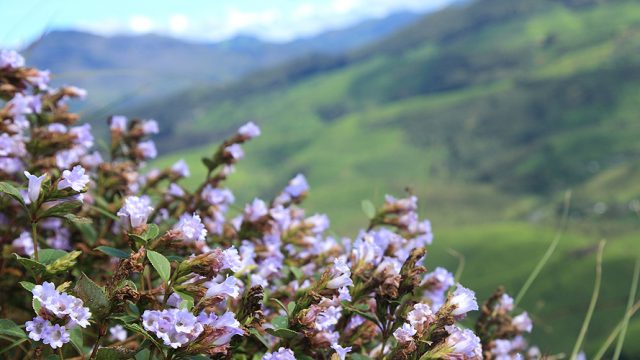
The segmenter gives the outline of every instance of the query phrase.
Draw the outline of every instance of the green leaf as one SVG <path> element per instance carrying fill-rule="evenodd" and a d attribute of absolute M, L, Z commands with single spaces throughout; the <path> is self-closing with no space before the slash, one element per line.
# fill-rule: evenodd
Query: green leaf
<path fill-rule="evenodd" d="M 94 282 L 83 273 L 77 282 L 74 290 L 77 296 L 82 299 L 85 305 L 90 309 L 92 313 L 98 320 L 106 317 L 109 313 L 111 307 L 108 299 L 105 290 Z"/>
<path fill-rule="evenodd" d="M 18 283 L 25 289 L 31 292 L 35 286 L 35 284 L 27 281 L 22 281 Z"/>
<path fill-rule="evenodd" d="M 286 306 L 279 300 L 275 298 L 273 298 L 269 299 L 277 304 L 288 314 L 288 310 Z"/>
<path fill-rule="evenodd" d="M 100 207 L 94 205 L 90 205 L 90 208 L 110 218 L 115 221 L 119 221 L 120 219 L 119 217 L 104 209 Z M 102 198 L 97 197 L 96 196 L 96 201 Z"/>
<path fill-rule="evenodd" d="M 134 323 L 135 324 L 124 324 L 123 327 L 128 330 L 139 334 L 143 336 L 148 340 L 154 344 L 158 349 L 162 350 L 162 347 L 159 342 L 155 339 L 145 330 L 139 325 Z"/>
<path fill-rule="evenodd" d="M 98 236 L 98 234 L 94 227 L 89 224 L 84 223 L 80 223 L 74 222 L 75 227 L 79 230 L 81 234 L 84 239 L 89 240 L 86 242 L 90 245 L 94 245 L 97 240 Z"/>
<path fill-rule="evenodd" d="M 0 192 L 2 192 L 10 196 L 17 201 L 23 206 L 26 206 L 23 199 L 21 194 L 20 194 L 19 190 L 12 185 L 6 182 L 0 182 Z"/>
<path fill-rule="evenodd" d="M 271 323 L 276 329 L 287 329 L 288 327 L 288 319 L 286 316 L 282 316 L 281 315 L 274 317 L 274 318 Z"/>
<path fill-rule="evenodd" d="M 367 200 L 363 200 L 361 204 L 362 210 L 367 217 L 368 219 L 372 219 L 375 217 L 376 211 L 375 207 L 371 201 Z"/>
<path fill-rule="evenodd" d="M 284 328 L 273 329 L 269 328 L 265 330 L 267 331 L 266 332 L 274 336 L 286 339 L 291 339 L 300 336 L 301 334 L 292 330 Z"/>
<path fill-rule="evenodd" d="M 191 296 L 183 292 L 177 291 L 175 291 L 176 295 L 177 293 L 183 301 L 180 305 L 180 308 L 187 308 L 185 309 L 190 310 L 193 308 L 194 304 L 194 298 Z"/>
<path fill-rule="evenodd" d="M 97 250 L 101 252 L 110 256 L 119 258 L 124 259 L 130 258 L 129 257 L 131 252 L 122 250 L 107 246 L 98 246 L 93 250 Z"/>
<path fill-rule="evenodd" d="M 24 267 L 35 277 L 39 276 L 45 273 L 46 273 L 46 266 L 34 260 L 28 258 L 24 258 L 16 254 L 13 255 L 15 255 L 18 262 Z"/>
<path fill-rule="evenodd" d="M 357 353 L 351 353 L 353 354 L 349 354 L 352 360 L 371 360 L 371 358 L 365 355 Z"/>
<path fill-rule="evenodd" d="M 269 344 L 266 339 L 262 336 L 262 334 L 254 328 L 250 328 L 249 331 L 249 333 L 256 337 L 268 350 L 270 348 Z"/>
<path fill-rule="evenodd" d="M 142 349 L 136 354 L 135 359 L 138 360 L 147 360 L 150 358 L 151 354 L 150 355 L 151 351 L 148 349 Z"/>
<path fill-rule="evenodd" d="M 372 313 L 367 310 L 368 311 L 364 311 L 361 307 L 360 309 L 356 307 L 352 306 L 347 302 L 343 301 L 342 304 L 345 309 L 352 312 L 357 314 L 375 323 L 375 324 L 379 324 L 379 321 L 375 314 Z"/>
<path fill-rule="evenodd" d="M 48 265 L 68 254 L 66 251 L 55 249 L 43 249 L 39 251 L 39 263 L 46 265 Z"/>
<path fill-rule="evenodd" d="M 296 307 L 296 305 L 295 301 L 291 300 L 287 305 L 287 311 L 289 315 L 293 314 Z"/>
<path fill-rule="evenodd" d="M 299 280 L 303 278 L 304 274 L 300 268 L 294 266 L 290 266 L 290 270 L 293 274 L 297 280 Z"/>
<path fill-rule="evenodd" d="M 82 354 L 83 352 L 83 348 L 84 344 L 83 340 L 82 329 L 79 327 L 75 327 L 69 331 L 70 337 L 70 341 L 77 351 Z"/>
<path fill-rule="evenodd" d="M 167 258 L 163 255 L 157 252 L 151 250 L 147 250 L 147 257 L 162 279 L 166 282 L 168 282 L 170 278 L 171 268 L 170 263 Z"/>
<path fill-rule="evenodd" d="M 90 218 L 77 216 L 77 215 L 69 213 L 62 216 L 64 218 L 73 223 L 77 225 L 80 224 L 87 224 L 87 225 L 92 223 L 92 221 Z"/>
<path fill-rule="evenodd" d="M 146 229 L 142 236 L 144 238 L 148 241 L 157 237 L 159 233 L 159 229 L 157 225 L 155 224 L 148 224 Z"/>
<path fill-rule="evenodd" d="M 39 218 L 56 217 L 64 217 L 70 213 L 76 211 L 84 204 L 80 201 L 74 200 L 70 200 L 68 201 L 64 201 L 60 202 L 45 210 L 40 214 L 39 213 Z M 44 202 L 43 207 L 48 204 Z"/>
<path fill-rule="evenodd" d="M 0 334 L 3 335 L 19 338 L 27 338 L 27 337 L 23 330 L 16 324 L 12 321 L 7 319 L 0 319 Z"/>
<path fill-rule="evenodd" d="M 133 358 L 137 351 L 124 347 L 104 347 L 99 349 L 96 356 L 96 360 L 120 360 L 129 359 Z"/>

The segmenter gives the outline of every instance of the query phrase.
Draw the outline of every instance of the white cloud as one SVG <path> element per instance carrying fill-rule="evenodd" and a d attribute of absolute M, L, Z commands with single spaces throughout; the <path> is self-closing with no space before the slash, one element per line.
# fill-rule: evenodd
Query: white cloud
<path fill-rule="evenodd" d="M 154 24 L 152 20 L 148 17 L 140 15 L 135 15 L 137 16 L 132 16 L 129 20 L 129 27 L 132 32 L 137 33 L 147 33 L 153 30 Z"/>
<path fill-rule="evenodd" d="M 169 29 L 171 33 L 177 34 L 181 34 L 187 31 L 189 24 L 189 19 L 186 15 L 182 14 L 173 14 L 169 19 Z"/>

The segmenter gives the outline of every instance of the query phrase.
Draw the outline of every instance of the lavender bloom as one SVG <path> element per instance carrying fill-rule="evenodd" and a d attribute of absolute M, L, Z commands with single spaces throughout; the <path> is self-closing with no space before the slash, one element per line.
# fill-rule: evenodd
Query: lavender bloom
<path fill-rule="evenodd" d="M 250 221 L 253 222 L 268 214 L 268 209 L 265 202 L 261 199 L 255 198 L 251 203 L 246 205 L 244 211 L 244 217 Z"/>
<path fill-rule="evenodd" d="M 31 174 L 28 171 L 24 171 L 24 175 L 28 178 L 28 196 L 29 200 L 33 203 L 37 202 L 41 191 L 42 182 L 46 178 L 46 174 L 44 174 L 39 177 Z"/>
<path fill-rule="evenodd" d="M 318 314 L 316 318 L 315 326 L 319 331 L 328 330 L 332 330 L 334 325 L 336 325 L 340 318 L 342 313 L 342 307 L 331 306 L 326 309 Z"/>
<path fill-rule="evenodd" d="M 280 347 L 277 352 L 269 353 L 265 353 L 265 354 L 262 358 L 262 360 L 296 360 L 296 359 L 292 350 L 286 348 Z"/>
<path fill-rule="evenodd" d="M 137 151 L 139 151 L 145 159 L 152 159 L 156 157 L 157 155 L 157 150 L 155 144 L 152 140 L 147 140 L 139 143 L 137 147 Z"/>
<path fill-rule="evenodd" d="M 338 299 L 341 301 L 346 301 L 351 302 L 352 300 L 352 298 L 349 291 L 349 288 L 345 286 L 338 289 L 339 295 L 338 294 Z"/>
<path fill-rule="evenodd" d="M 35 341 L 40 341 L 42 338 L 47 328 L 51 326 L 50 322 L 46 320 L 39 316 L 37 316 L 31 321 L 27 321 L 25 324 L 25 328 L 28 333 L 29 338 Z"/>
<path fill-rule="evenodd" d="M 85 175 L 85 169 L 81 166 L 77 164 L 71 171 L 67 170 L 63 170 L 62 177 L 58 184 L 58 189 L 61 190 L 71 187 L 74 191 L 79 192 L 83 190 L 90 180 L 88 175 Z"/>
<path fill-rule="evenodd" d="M 457 359 L 482 360 L 482 348 L 480 339 L 469 329 L 462 330 L 456 326 L 445 326 L 445 328 L 450 334 L 446 340 L 446 344 L 450 349 L 451 353 L 447 355 L 446 359 Z"/>
<path fill-rule="evenodd" d="M 171 183 L 169 186 L 168 190 L 168 194 L 175 197 L 181 197 L 185 195 L 185 191 L 177 184 L 175 183 Z"/>
<path fill-rule="evenodd" d="M 242 148 L 239 144 L 233 144 L 228 146 L 224 149 L 224 153 L 228 155 L 234 160 L 241 160 L 244 156 L 244 152 Z"/>
<path fill-rule="evenodd" d="M 228 277 L 221 283 L 217 282 L 215 279 L 204 283 L 207 288 L 206 295 L 204 296 L 208 297 L 223 296 L 223 297 L 228 296 L 234 298 L 238 297 L 240 293 L 237 279 L 234 277 Z"/>
<path fill-rule="evenodd" d="M 61 347 L 66 343 L 70 342 L 70 336 L 65 327 L 55 324 L 47 327 L 42 337 L 42 342 L 49 345 L 54 349 Z"/>
<path fill-rule="evenodd" d="M 404 323 L 401 327 L 395 330 L 393 334 L 397 341 L 401 343 L 405 343 L 413 341 L 413 336 L 416 335 L 417 331 L 412 325 L 408 323 Z"/>
<path fill-rule="evenodd" d="M 431 308 L 428 304 L 416 303 L 411 311 L 407 315 L 407 319 L 411 326 L 419 330 L 423 329 L 425 325 L 430 323 L 434 318 Z"/>
<path fill-rule="evenodd" d="M 180 347 L 196 339 L 201 334 L 204 329 L 203 325 L 197 321 L 196 317 L 186 310 L 172 309 L 160 311 L 152 310 L 147 310 L 142 314 L 143 326 L 146 330 L 154 333 L 159 338 L 163 340 L 164 344 L 175 349 Z"/>
<path fill-rule="evenodd" d="M 336 352 L 340 359 L 341 360 L 345 360 L 347 353 L 351 352 L 352 351 L 352 347 L 343 347 L 337 343 L 335 343 L 330 346 L 336 351 Z"/>
<path fill-rule="evenodd" d="M 27 80 L 40 90 L 45 90 L 48 88 L 48 84 L 50 81 L 50 72 L 49 70 L 45 70 L 43 71 L 37 71 L 36 75 L 31 76 L 27 77 Z"/>
<path fill-rule="evenodd" d="M 240 256 L 237 249 L 233 247 L 227 249 L 222 252 L 222 269 L 229 269 L 235 272 L 240 271 L 244 267 Z"/>
<path fill-rule="evenodd" d="M 83 149 L 77 147 L 73 147 L 75 148 L 59 151 L 56 155 L 56 163 L 57 167 L 62 168 L 68 168 L 72 165 L 79 162 L 84 153 Z"/>
<path fill-rule="evenodd" d="M 260 129 L 256 124 L 252 122 L 248 122 L 242 126 L 238 129 L 238 133 L 242 136 L 247 139 L 251 139 L 256 137 L 260 135 L 261 133 Z"/>
<path fill-rule="evenodd" d="M 184 239 L 185 240 L 190 242 L 197 241 L 204 241 L 207 233 L 207 231 L 198 214 L 194 213 L 191 215 L 186 214 L 182 214 L 178 222 L 174 227 L 174 229 L 180 231 Z"/>
<path fill-rule="evenodd" d="M 502 294 L 496 306 L 496 310 L 504 312 L 509 312 L 513 310 L 514 304 L 514 299 L 507 294 Z"/>
<path fill-rule="evenodd" d="M 452 315 L 459 317 L 463 317 L 468 311 L 478 310 L 478 305 L 476 301 L 475 294 L 472 290 L 466 288 L 459 284 L 458 284 L 456 289 L 453 293 L 453 295 L 450 300 L 451 305 L 455 307 L 452 312 Z"/>
<path fill-rule="evenodd" d="M 302 174 L 297 174 L 294 178 L 290 180 L 289 184 L 285 187 L 284 192 L 291 196 L 291 197 L 295 198 L 300 196 L 309 190 L 309 185 L 304 175 Z"/>
<path fill-rule="evenodd" d="M 91 124 L 85 124 L 83 125 L 74 127 L 69 130 L 71 134 L 75 135 L 74 143 L 79 145 L 87 149 L 93 146 L 94 141 L 94 137 L 91 133 Z"/>
<path fill-rule="evenodd" d="M 0 156 L 22 156 L 26 153 L 26 149 L 23 137 L 19 135 L 15 135 L 11 136 L 5 132 L 0 135 Z"/>
<path fill-rule="evenodd" d="M 112 341 L 124 341 L 127 337 L 127 332 L 124 328 L 123 326 L 118 324 L 110 328 L 109 331 L 110 334 L 109 339 Z"/>
<path fill-rule="evenodd" d="M 110 125 L 110 130 L 113 131 L 125 132 L 127 127 L 127 117 L 123 116 L 116 115 L 111 118 Z"/>
<path fill-rule="evenodd" d="M 243 335 L 244 333 L 239 322 L 235 318 L 235 313 L 228 311 L 221 316 L 217 316 L 212 313 L 208 315 L 203 312 L 198 316 L 198 321 L 217 330 L 222 330 L 222 333 L 218 334 L 218 337 L 214 340 L 213 345 L 218 346 L 224 345 L 230 342 L 232 337 L 236 335 Z"/>
<path fill-rule="evenodd" d="M 47 128 L 50 132 L 65 133 L 67 132 L 67 128 L 65 125 L 58 123 L 51 123 L 53 124 L 49 124 Z"/>
<path fill-rule="evenodd" d="M 235 200 L 232 192 L 228 189 L 223 189 L 215 188 L 208 184 L 202 191 L 202 197 L 208 202 L 213 205 L 216 205 L 226 210 L 226 206 L 234 202 Z"/>
<path fill-rule="evenodd" d="M 142 124 L 142 129 L 144 134 L 146 135 L 155 134 L 159 133 L 159 128 L 158 124 L 156 120 L 150 119 L 151 120 L 144 121 Z"/>
<path fill-rule="evenodd" d="M 31 236 L 28 231 L 23 231 L 19 237 L 13 240 L 12 246 L 16 252 L 22 255 L 26 255 L 31 256 L 34 252 L 34 245 L 33 240 Z"/>
<path fill-rule="evenodd" d="M 186 162 L 182 159 L 181 159 L 171 166 L 171 170 L 173 173 L 185 178 L 190 176 L 190 173 L 189 168 Z"/>
<path fill-rule="evenodd" d="M 0 69 L 13 69 L 25 66 L 25 61 L 23 57 L 17 52 L 13 50 L 0 50 Z"/>
<path fill-rule="evenodd" d="M 123 222 L 128 226 L 135 228 L 145 224 L 149 216 L 154 210 L 150 205 L 151 201 L 148 196 L 139 197 L 131 196 L 126 199 L 122 208 L 118 211 L 117 216 L 120 216 Z"/>
<path fill-rule="evenodd" d="M 521 314 L 517 316 L 512 319 L 512 324 L 518 331 L 523 332 L 529 332 L 529 334 L 532 330 L 533 325 L 531 320 L 526 311 Z"/>
<path fill-rule="evenodd" d="M 351 272 L 349 267 L 346 263 L 344 257 L 340 257 L 335 260 L 333 266 L 332 273 L 334 276 L 327 284 L 327 288 L 333 289 L 337 289 L 353 285 L 353 280 L 349 277 L 351 276 Z"/>

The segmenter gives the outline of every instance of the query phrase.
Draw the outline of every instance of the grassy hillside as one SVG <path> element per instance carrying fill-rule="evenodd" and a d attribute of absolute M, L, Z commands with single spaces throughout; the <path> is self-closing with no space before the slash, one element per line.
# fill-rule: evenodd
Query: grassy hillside
<path fill-rule="evenodd" d="M 640 84 L 640 4 L 633 1 L 533 1 L 484 0 L 438 13 L 375 45 L 340 57 L 304 59 L 219 89 L 200 88 L 131 112 L 156 117 L 166 128 L 159 145 L 169 153 L 153 165 L 167 165 L 181 157 L 190 161 L 195 178 L 205 176 L 198 164 L 201 156 L 213 151 L 213 145 L 192 146 L 222 139 L 247 119 L 260 123 L 264 135 L 246 146 L 247 156 L 230 182 L 240 202 L 256 196 L 271 197 L 297 172 L 306 173 L 312 185 L 309 209 L 329 213 L 336 231 L 352 235 L 364 220 L 359 210 L 361 199 L 379 201 L 385 192 L 399 193 L 408 185 L 423 199 L 423 209 L 436 228 L 437 241 L 430 255 L 432 263 L 456 267 L 456 260 L 444 250 L 454 248 L 468 259 L 463 280 L 486 296 L 497 284 L 504 283 L 515 294 L 552 238 L 565 188 L 574 189 L 569 233 L 523 304 L 534 315 L 538 325 L 534 338 L 546 351 L 569 351 L 577 335 L 593 284 L 594 246 L 602 238 L 610 239 L 606 252 L 602 298 L 585 346 L 592 353 L 622 314 L 634 259 L 640 252 L 637 236 L 640 224 L 632 208 L 640 196 L 640 124 L 638 120 Z M 640 336 L 640 320 L 634 320 L 625 350 L 631 358 L 640 354 L 640 344 L 631 340 Z"/>

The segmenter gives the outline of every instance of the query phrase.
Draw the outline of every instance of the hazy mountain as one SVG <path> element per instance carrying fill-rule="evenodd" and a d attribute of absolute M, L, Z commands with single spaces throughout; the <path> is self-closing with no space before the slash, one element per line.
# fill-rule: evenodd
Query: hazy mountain
<path fill-rule="evenodd" d="M 358 47 L 385 36 L 416 19 L 418 14 L 402 12 L 379 19 L 367 20 L 349 27 L 286 43 L 270 43 L 248 36 L 240 36 L 218 43 L 196 43 L 155 35 L 106 37 L 77 31 L 54 31 L 47 33 L 24 51 L 31 65 L 50 70 L 56 74 L 55 83 L 68 83 L 86 88 L 91 95 L 84 106 L 92 110 L 113 104 L 124 105 L 178 91 L 187 87 L 221 83 L 235 79 L 242 75 L 310 53 L 323 53 L 334 54 Z"/>

